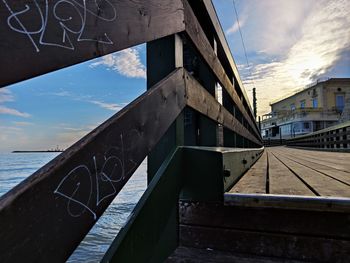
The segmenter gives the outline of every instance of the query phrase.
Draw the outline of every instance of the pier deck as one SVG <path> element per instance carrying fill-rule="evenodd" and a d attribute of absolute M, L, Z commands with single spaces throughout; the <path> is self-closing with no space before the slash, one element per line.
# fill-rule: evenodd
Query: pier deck
<path fill-rule="evenodd" d="M 350 255 L 349 229 L 350 193 L 350 163 L 350 153 L 342 153 L 314 151 L 283 147 L 266 148 L 260 158 L 224 196 L 224 202 L 197 202 L 181 200 L 179 204 L 179 246 L 166 262 L 170 263 L 189 262 L 338 262 L 346 262 Z"/>
<path fill-rule="evenodd" d="M 306 150 L 284 147 L 272 147 L 266 149 L 263 155 L 255 164 L 239 181 L 229 192 L 234 193 L 261 194 L 292 195 L 317 196 L 350 197 L 350 153 L 326 152 Z"/>

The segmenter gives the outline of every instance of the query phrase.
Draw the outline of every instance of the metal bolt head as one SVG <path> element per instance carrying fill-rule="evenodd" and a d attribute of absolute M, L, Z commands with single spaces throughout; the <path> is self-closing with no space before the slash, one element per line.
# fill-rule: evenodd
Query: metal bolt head
<path fill-rule="evenodd" d="M 229 169 L 224 169 L 223 173 L 224 177 L 230 177 L 231 173 Z"/>

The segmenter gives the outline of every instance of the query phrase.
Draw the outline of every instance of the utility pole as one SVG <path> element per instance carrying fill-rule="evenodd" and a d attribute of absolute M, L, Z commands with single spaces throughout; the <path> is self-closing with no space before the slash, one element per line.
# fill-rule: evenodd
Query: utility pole
<path fill-rule="evenodd" d="M 257 104 L 256 93 L 256 89 L 254 86 L 253 91 L 253 112 L 255 120 L 256 120 L 257 116 Z"/>

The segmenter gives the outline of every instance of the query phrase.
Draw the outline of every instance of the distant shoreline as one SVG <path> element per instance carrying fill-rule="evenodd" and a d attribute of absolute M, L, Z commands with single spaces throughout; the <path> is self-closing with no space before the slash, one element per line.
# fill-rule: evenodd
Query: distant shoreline
<path fill-rule="evenodd" d="M 29 151 L 13 151 L 10 153 L 50 153 L 63 152 L 63 150 L 40 150 L 34 151 L 36 150 L 31 150 Z"/>

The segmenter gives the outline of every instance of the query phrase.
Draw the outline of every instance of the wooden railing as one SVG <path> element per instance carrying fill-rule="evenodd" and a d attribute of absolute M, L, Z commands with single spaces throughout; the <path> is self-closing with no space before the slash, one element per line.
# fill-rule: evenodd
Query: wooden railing
<path fill-rule="evenodd" d="M 38 262 L 61 262 L 67 259 L 122 188 L 142 161 L 148 155 L 148 178 L 150 186 L 155 176 L 160 173 L 178 146 L 186 145 L 258 148 L 262 145 L 261 138 L 239 76 L 211 1 L 164 0 L 122 1 L 46 1 L 1 1 L 0 6 L 1 63 L 0 87 L 4 86 L 142 43 L 147 42 L 147 91 L 119 112 L 0 198 L 0 251 L 1 259 L 6 262 Z M 223 105 L 215 99 L 215 90 L 218 82 L 223 88 Z M 218 124 L 223 126 L 223 135 L 219 136 Z"/>
<path fill-rule="evenodd" d="M 329 150 L 350 150 L 350 122 L 347 122 L 340 124 L 305 135 L 295 138 L 287 140 L 286 143 L 289 146 L 294 146 L 315 148 Z"/>

